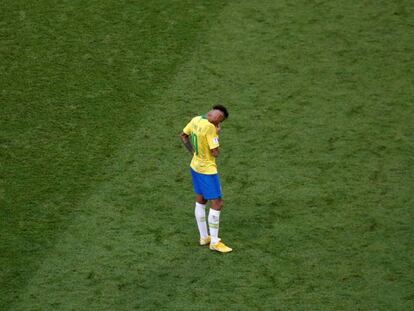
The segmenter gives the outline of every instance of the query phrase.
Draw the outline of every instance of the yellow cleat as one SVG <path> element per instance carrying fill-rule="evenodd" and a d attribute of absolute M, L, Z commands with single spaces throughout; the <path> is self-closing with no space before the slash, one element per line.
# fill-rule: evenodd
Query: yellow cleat
<path fill-rule="evenodd" d="M 227 246 L 223 243 L 219 241 L 217 244 L 210 244 L 210 250 L 214 250 L 223 253 L 227 253 L 232 251 L 232 248 L 231 248 Z"/>
<path fill-rule="evenodd" d="M 200 245 L 202 246 L 210 244 L 211 240 L 211 238 L 212 237 L 208 236 L 205 238 L 200 238 Z"/>

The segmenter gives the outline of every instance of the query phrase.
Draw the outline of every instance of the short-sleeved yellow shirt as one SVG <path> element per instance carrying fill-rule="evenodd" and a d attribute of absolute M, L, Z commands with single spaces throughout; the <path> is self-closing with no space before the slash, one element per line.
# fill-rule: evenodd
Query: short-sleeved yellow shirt
<path fill-rule="evenodd" d="M 183 132 L 191 137 L 191 141 L 194 147 L 195 151 L 190 165 L 196 172 L 204 174 L 217 174 L 216 158 L 212 154 L 211 149 L 219 147 L 219 137 L 215 125 L 209 122 L 205 116 L 197 116 L 190 121 L 183 130 Z"/>

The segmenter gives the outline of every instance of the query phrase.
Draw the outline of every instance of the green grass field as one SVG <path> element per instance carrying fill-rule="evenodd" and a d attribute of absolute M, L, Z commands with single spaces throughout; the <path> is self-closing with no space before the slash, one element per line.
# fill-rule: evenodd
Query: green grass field
<path fill-rule="evenodd" d="M 414 310 L 414 4 L 408 0 L 382 1 L 297 0 L 287 1 L 160 1 L 39 1 L 29 2 L 5 0 L 0 5 L 0 310 L 352 310 Z M 198 245 L 198 234 L 194 217 L 194 198 L 188 168 L 190 157 L 177 137 L 186 123 L 194 116 L 205 112 L 215 103 L 225 103 L 231 114 L 221 134 L 222 154 L 218 161 L 225 199 L 219 234 L 234 251 L 223 256 Z"/>

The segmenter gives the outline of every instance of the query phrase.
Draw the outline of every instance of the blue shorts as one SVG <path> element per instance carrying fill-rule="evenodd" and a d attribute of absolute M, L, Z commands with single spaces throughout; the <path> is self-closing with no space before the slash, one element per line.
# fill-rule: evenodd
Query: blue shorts
<path fill-rule="evenodd" d="M 194 192 L 199 195 L 201 195 L 207 200 L 218 199 L 222 197 L 222 191 L 219 176 L 218 174 L 202 174 L 197 172 L 190 168 L 193 182 Z"/>

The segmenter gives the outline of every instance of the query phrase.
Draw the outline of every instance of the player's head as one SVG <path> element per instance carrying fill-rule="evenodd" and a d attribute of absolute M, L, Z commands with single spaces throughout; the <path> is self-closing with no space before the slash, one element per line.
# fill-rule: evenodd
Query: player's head
<path fill-rule="evenodd" d="M 222 105 L 214 105 L 212 109 L 209 114 L 209 121 L 217 125 L 218 124 L 222 122 L 229 117 L 229 114 L 227 109 Z"/>
<path fill-rule="evenodd" d="M 228 110 L 222 105 L 215 105 L 214 107 L 213 105 L 213 110 L 218 110 L 222 113 L 224 117 L 223 120 L 227 119 L 229 116 Z"/>

